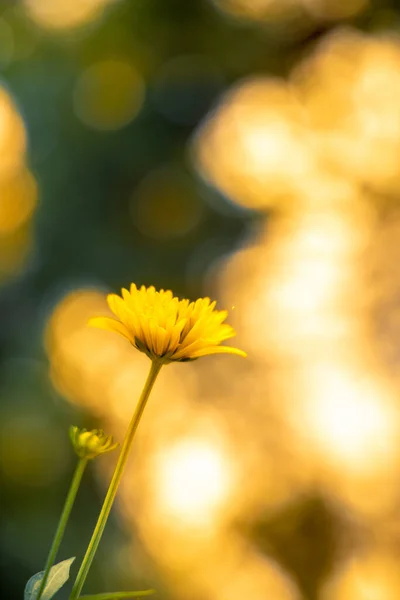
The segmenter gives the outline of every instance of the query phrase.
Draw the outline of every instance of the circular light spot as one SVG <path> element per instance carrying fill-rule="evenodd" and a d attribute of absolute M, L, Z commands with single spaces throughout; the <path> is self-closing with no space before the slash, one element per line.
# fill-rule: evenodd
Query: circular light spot
<path fill-rule="evenodd" d="M 14 104 L 9 94 L 4 88 L 0 88 L 0 176 L 1 176 L 21 166 L 23 162 L 26 148 L 26 137 L 25 128 L 22 120 L 16 109 Z"/>
<path fill-rule="evenodd" d="M 76 113 L 83 123 L 94 129 L 101 130 L 116 130 L 125 126 L 137 116 L 143 104 L 145 93 L 145 86 L 142 78 L 135 68 L 127 62 L 115 60 L 107 60 L 93 65 L 85 70 L 77 82 L 74 91 L 73 99 Z"/>
<path fill-rule="evenodd" d="M 194 138 L 193 155 L 196 166 L 205 180 L 217 187 L 236 203 L 251 209 L 267 209 L 276 202 L 287 201 L 299 187 L 305 179 L 309 179 L 315 171 L 315 158 L 309 139 L 306 116 L 291 87 L 281 80 L 269 78 L 253 78 L 238 83 L 222 100 L 217 108 L 202 125 Z"/>
<path fill-rule="evenodd" d="M 206 440 L 197 439 L 193 438 L 181 441 L 162 452 L 157 459 L 155 483 L 160 504 L 160 508 L 174 518 L 182 522 L 200 527 L 214 521 L 230 495 L 232 486 L 232 475 L 229 462 L 220 448 L 211 444 Z"/>
<path fill-rule="evenodd" d="M 375 549 L 358 556 L 355 556 L 338 570 L 324 588 L 321 596 L 322 600 L 345 600 L 349 599 L 356 600 L 397 600 L 400 593 L 400 579 L 396 558 L 384 550 Z"/>
<path fill-rule="evenodd" d="M 30 18 L 38 25 L 44 28 L 57 30 L 68 29 L 83 25 L 93 20 L 101 15 L 107 5 L 115 0 L 23 0 L 27 12 Z"/>
<path fill-rule="evenodd" d="M 36 206 L 37 198 L 37 185 L 35 180 L 31 173 L 26 169 L 22 170 L 5 179 L 0 179 L 0 236 L 10 234 L 28 220 Z"/>

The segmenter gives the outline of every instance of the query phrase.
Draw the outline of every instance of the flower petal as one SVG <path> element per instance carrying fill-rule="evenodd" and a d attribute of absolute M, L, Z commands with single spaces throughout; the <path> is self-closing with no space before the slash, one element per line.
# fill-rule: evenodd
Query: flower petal
<path fill-rule="evenodd" d="M 239 349 L 233 347 L 227 346 L 209 346 L 211 347 L 206 347 L 194 352 L 190 354 L 190 358 L 197 358 L 208 355 L 217 354 L 233 354 L 244 357 L 247 357 L 247 353 Z"/>
<path fill-rule="evenodd" d="M 131 335 L 127 327 L 122 323 L 112 318 L 106 317 L 94 317 L 88 320 L 88 324 L 89 326 L 109 331 L 118 333 L 127 339 L 132 343 L 134 343 L 134 339 Z"/>
<path fill-rule="evenodd" d="M 108 304 L 116 318 L 99 317 L 91 320 L 90 325 L 118 333 L 127 339 L 140 350 L 152 358 L 156 356 L 164 357 L 167 362 L 196 358 L 210 354 L 235 354 L 241 356 L 247 356 L 242 350 L 219 345 L 235 335 L 235 329 L 224 322 L 228 315 L 227 311 L 216 310 L 216 304 L 207 297 L 198 299 L 194 302 L 173 296 L 171 290 L 157 290 L 153 285 L 147 288 L 143 285 L 139 288 L 132 283 L 129 291 L 123 288 L 120 296 L 111 293 L 107 298 Z"/>

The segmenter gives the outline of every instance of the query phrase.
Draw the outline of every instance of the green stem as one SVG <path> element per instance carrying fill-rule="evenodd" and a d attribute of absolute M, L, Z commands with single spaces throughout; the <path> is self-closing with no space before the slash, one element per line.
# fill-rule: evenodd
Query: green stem
<path fill-rule="evenodd" d="M 148 590 L 128 592 L 119 592 L 89 595 L 80 596 L 78 600 L 113 600 L 143 597 L 146 596 L 152 595 L 156 592 L 153 588 Z"/>
<path fill-rule="evenodd" d="M 44 573 L 38 593 L 37 600 L 40 600 L 41 597 L 46 585 L 51 568 L 53 565 L 61 543 L 63 538 L 66 526 L 78 491 L 83 474 L 87 465 L 88 460 L 82 457 L 78 462 L 71 484 L 63 509 L 55 535 L 49 552 L 44 571 Z"/>
<path fill-rule="evenodd" d="M 161 361 L 153 360 L 151 366 L 149 373 L 125 437 L 119 458 L 111 481 L 99 516 L 84 558 L 81 565 L 70 596 L 70 600 L 77 600 L 82 589 L 105 527 L 110 512 L 113 504 L 128 457 L 134 436 L 143 413 L 148 399 L 162 365 Z"/>

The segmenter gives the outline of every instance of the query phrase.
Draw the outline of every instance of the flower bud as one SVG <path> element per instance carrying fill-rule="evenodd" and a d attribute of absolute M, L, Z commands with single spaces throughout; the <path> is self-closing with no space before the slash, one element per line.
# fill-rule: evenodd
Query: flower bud
<path fill-rule="evenodd" d="M 118 443 L 113 444 L 113 438 L 104 434 L 103 430 L 92 430 L 80 429 L 75 426 L 71 426 L 69 432 L 70 438 L 74 449 L 79 458 L 92 459 L 100 455 L 113 450 L 118 446 Z"/>

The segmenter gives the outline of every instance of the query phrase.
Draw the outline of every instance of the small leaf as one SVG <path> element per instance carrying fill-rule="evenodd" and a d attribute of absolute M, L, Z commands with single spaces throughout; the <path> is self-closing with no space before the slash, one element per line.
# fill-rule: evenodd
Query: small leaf
<path fill-rule="evenodd" d="M 41 600 L 51 600 L 59 589 L 64 585 L 69 578 L 70 567 L 75 558 L 74 556 L 61 562 L 53 566 L 50 570 L 48 579 L 44 590 L 41 596 Z M 30 578 L 26 585 L 24 593 L 24 600 L 36 600 L 42 579 L 44 575 L 44 571 L 41 571 Z"/>
<path fill-rule="evenodd" d="M 37 573 L 30 578 L 27 583 L 24 592 L 24 600 L 33 600 L 37 595 L 43 575 L 44 575 L 44 571 L 40 571 L 42 572 Z"/>
<path fill-rule="evenodd" d="M 154 594 L 156 590 L 152 589 L 140 591 L 122 592 L 112 592 L 89 595 L 80 596 L 78 600 L 114 600 L 138 598 Z"/>

